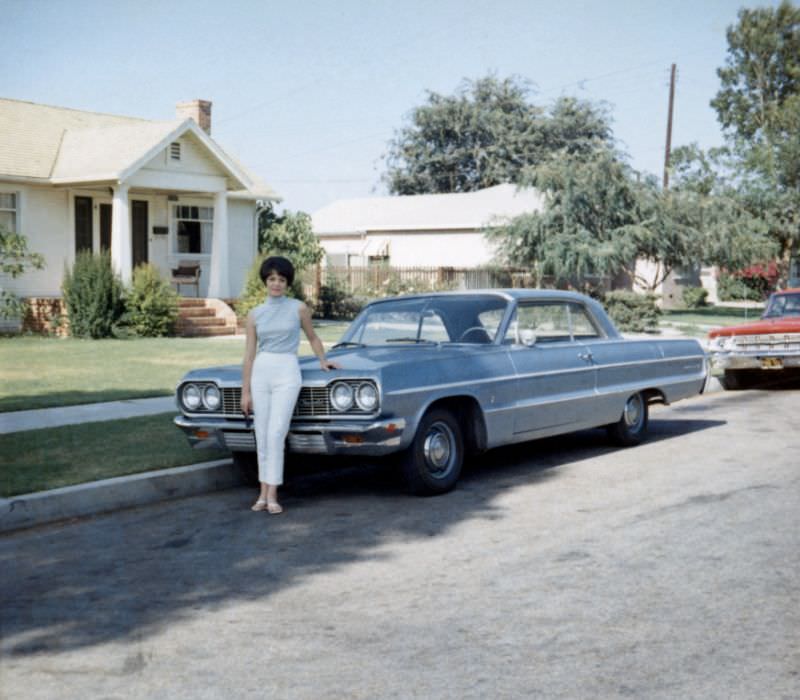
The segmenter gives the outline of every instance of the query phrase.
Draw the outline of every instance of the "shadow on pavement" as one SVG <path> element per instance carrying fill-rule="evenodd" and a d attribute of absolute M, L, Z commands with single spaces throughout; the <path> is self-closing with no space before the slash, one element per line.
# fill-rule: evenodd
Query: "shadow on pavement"
<path fill-rule="evenodd" d="M 382 464 L 338 469 L 295 469 L 281 493 L 286 512 L 279 517 L 249 511 L 256 490 L 240 489 L 180 500 L 0 537 L 1 653 L 6 657 L 63 651 L 153 632 L 184 616 L 239 600 L 262 601 L 304 579 L 354 562 L 387 557 L 385 544 L 435 538 L 466 519 L 502 519 L 503 508 L 492 503 L 498 494 L 522 485 L 556 479 L 561 467 L 622 448 L 611 447 L 603 430 L 593 430 L 493 450 L 471 461 L 456 491 L 434 499 L 406 497 L 391 469 Z M 653 420 L 651 426 L 652 440 L 662 440 L 723 425 L 718 420 Z"/>

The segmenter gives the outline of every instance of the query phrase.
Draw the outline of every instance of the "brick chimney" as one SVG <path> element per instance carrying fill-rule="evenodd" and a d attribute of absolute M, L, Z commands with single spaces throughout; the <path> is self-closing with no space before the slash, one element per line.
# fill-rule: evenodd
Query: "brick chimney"
<path fill-rule="evenodd" d="M 212 101 L 196 99 L 193 100 L 176 103 L 176 116 L 180 119 L 192 118 L 209 136 L 211 132 L 211 115 Z"/>

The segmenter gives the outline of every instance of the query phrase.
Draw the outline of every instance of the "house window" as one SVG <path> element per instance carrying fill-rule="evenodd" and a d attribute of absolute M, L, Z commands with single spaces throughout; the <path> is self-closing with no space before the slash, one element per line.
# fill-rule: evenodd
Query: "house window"
<path fill-rule="evenodd" d="M 213 228 L 213 207 L 174 205 L 172 209 L 173 227 L 175 234 L 175 253 L 202 254 L 210 254 Z"/>
<path fill-rule="evenodd" d="M 16 193 L 0 192 L 0 226 L 11 232 L 18 232 L 18 203 L 19 199 Z"/>
<path fill-rule="evenodd" d="M 171 142 L 169 151 L 170 159 L 174 161 L 181 161 L 181 144 L 178 142 Z"/>
<path fill-rule="evenodd" d="M 369 267 L 389 267 L 390 260 L 388 255 L 372 255 L 368 257 L 368 263 Z"/>

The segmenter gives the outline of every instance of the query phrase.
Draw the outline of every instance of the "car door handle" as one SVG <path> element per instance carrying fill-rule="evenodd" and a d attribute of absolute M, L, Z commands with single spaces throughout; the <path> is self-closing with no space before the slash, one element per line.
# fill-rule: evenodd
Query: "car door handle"
<path fill-rule="evenodd" d="M 592 362 L 593 360 L 593 355 L 590 351 L 586 351 L 578 354 L 578 358 L 587 362 Z"/>

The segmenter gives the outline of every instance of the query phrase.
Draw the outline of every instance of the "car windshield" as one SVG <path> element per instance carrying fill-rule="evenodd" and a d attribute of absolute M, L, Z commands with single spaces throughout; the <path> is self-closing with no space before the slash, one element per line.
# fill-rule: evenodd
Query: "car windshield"
<path fill-rule="evenodd" d="M 774 318 L 788 316 L 800 316 L 800 293 L 795 294 L 775 294 L 771 296 L 766 310 L 764 314 L 764 318 Z"/>
<path fill-rule="evenodd" d="M 391 344 L 409 345 L 449 343 L 489 344 L 494 340 L 508 304 L 507 300 L 499 296 L 488 295 L 418 297 L 405 299 L 400 298 L 370 305 L 358 316 L 342 338 L 342 344 L 379 345 Z"/>

